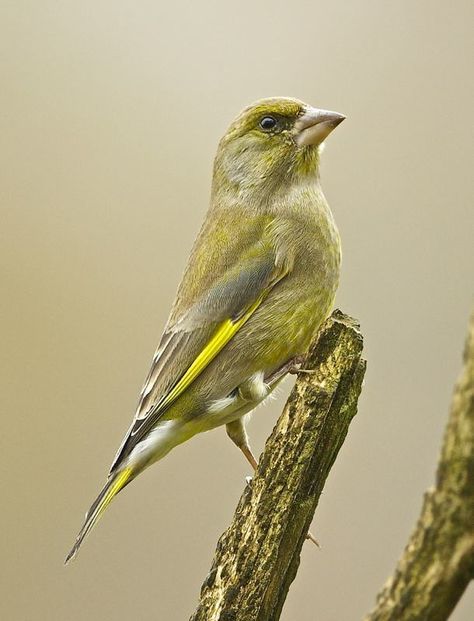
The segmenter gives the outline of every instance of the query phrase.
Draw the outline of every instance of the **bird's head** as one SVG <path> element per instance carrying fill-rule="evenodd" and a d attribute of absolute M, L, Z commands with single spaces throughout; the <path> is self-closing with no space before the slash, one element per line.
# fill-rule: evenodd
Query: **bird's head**
<path fill-rule="evenodd" d="M 346 118 L 340 113 L 314 108 L 296 99 L 280 97 L 259 100 L 242 111 L 233 122 L 220 142 L 215 161 L 214 176 L 214 191 L 218 188 L 227 192 L 237 192 L 241 195 L 256 192 L 262 196 L 276 191 L 296 181 L 318 176 L 320 148 L 326 137 Z"/>

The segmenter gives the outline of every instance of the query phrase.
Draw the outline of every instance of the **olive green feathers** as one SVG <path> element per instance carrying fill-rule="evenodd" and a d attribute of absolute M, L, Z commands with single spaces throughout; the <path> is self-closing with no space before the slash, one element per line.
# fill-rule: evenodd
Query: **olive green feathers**
<path fill-rule="evenodd" d="M 244 422 L 246 414 L 267 397 L 296 361 L 304 355 L 311 340 L 331 310 L 339 279 L 340 257 L 340 239 L 333 218 L 321 189 L 319 177 L 320 146 L 329 133 L 344 119 L 343 115 L 311 107 L 296 99 L 272 98 L 256 102 L 239 114 L 220 141 L 215 161 L 210 206 L 200 232 L 195 242 L 173 306 L 140 396 L 135 416 L 113 462 L 107 482 L 86 516 L 86 521 L 67 560 L 73 557 L 84 539 L 116 494 L 149 465 L 165 456 L 172 448 L 200 432 L 226 424 L 229 435 L 254 466 L 255 460 L 249 446 Z"/>

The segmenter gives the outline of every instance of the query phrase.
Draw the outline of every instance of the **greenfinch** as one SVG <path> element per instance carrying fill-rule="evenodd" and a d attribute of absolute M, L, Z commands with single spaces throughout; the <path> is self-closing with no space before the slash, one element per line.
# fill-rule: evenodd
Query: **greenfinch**
<path fill-rule="evenodd" d="M 332 308 L 339 277 L 341 255 L 339 234 L 320 185 L 319 169 L 321 146 L 326 138 L 345 118 L 342 114 L 314 108 L 294 98 L 267 98 L 250 105 L 239 114 L 219 143 L 214 165 L 210 204 L 205 220 L 195 242 L 169 317 L 140 396 L 134 419 L 113 461 L 106 483 L 86 515 L 85 522 L 65 562 L 74 557 L 83 541 L 116 495 L 148 466 L 164 457 L 172 449 L 198 433 L 225 425 L 229 435 L 255 469 L 257 462 L 250 448 L 245 426 L 246 415 L 267 397 L 281 380 L 302 361 L 311 341 Z"/>

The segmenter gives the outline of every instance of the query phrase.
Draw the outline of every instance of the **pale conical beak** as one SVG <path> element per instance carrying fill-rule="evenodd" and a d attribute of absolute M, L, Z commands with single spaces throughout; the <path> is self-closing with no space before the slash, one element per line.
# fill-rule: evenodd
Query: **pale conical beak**
<path fill-rule="evenodd" d="M 295 122 L 294 129 L 295 133 L 294 137 L 295 141 L 298 146 L 304 146 L 311 145 L 316 146 L 322 143 L 325 139 L 346 117 L 338 112 L 324 110 L 313 108 L 308 108 L 304 114 Z"/>

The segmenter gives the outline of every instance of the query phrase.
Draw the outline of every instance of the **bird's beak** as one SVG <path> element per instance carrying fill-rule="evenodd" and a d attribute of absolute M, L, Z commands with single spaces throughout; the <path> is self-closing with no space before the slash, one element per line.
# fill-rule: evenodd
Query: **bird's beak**
<path fill-rule="evenodd" d="M 310 107 L 306 110 L 302 116 L 297 119 L 294 126 L 295 133 L 294 137 L 295 141 L 298 146 L 304 146 L 311 145 L 316 146 L 322 143 L 325 139 L 346 117 L 342 114 L 336 112 L 318 109 Z"/>

